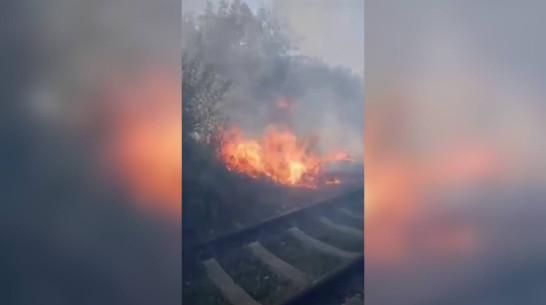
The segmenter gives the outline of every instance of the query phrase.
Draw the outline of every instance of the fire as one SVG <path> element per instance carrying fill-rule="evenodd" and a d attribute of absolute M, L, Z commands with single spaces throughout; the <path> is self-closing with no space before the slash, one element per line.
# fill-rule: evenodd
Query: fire
<path fill-rule="evenodd" d="M 232 128 L 224 134 L 220 152 L 220 156 L 229 170 L 240 172 L 254 178 L 266 177 L 280 184 L 291 186 L 315 188 L 320 182 L 321 167 L 326 163 L 350 159 L 346 153 L 341 153 L 323 157 L 311 152 L 312 145 L 307 141 L 299 139 L 288 128 L 271 125 L 266 128 L 263 138 L 259 139 L 248 139 L 240 128 Z M 326 184 L 340 184 L 339 178 L 323 182 Z"/>

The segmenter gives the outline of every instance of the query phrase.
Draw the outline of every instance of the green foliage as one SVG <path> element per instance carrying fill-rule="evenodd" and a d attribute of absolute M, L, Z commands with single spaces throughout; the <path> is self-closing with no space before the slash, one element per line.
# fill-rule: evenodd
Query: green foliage
<path fill-rule="evenodd" d="M 271 79 L 279 75 L 276 71 L 263 71 L 272 67 L 287 67 L 286 63 L 278 60 L 287 59 L 289 51 L 293 49 L 288 31 L 282 24 L 262 7 L 255 15 L 243 1 L 221 1 L 216 8 L 209 1 L 203 13 L 197 16 L 184 16 L 183 23 L 182 93 L 183 107 L 183 142 L 188 143 L 196 141 L 213 145 L 217 144 L 215 137 L 218 129 L 223 127 L 229 118 L 226 114 L 226 106 L 230 103 L 226 99 L 226 95 L 230 89 L 239 90 L 244 97 L 238 99 L 236 107 L 245 111 L 253 111 L 251 103 L 245 103 L 245 98 L 253 102 L 257 99 L 251 96 L 249 87 L 256 87 L 254 91 L 267 91 L 268 87 L 273 88 Z"/>
<path fill-rule="evenodd" d="M 197 55 L 192 59 L 183 58 L 182 65 L 182 90 L 183 112 L 183 138 L 184 142 L 195 140 L 202 142 L 208 143 L 217 130 L 222 127 L 225 120 L 220 109 L 220 103 L 230 84 L 228 81 L 220 80 L 212 66 L 205 66 Z"/>
<path fill-rule="evenodd" d="M 300 108 L 314 113 L 335 112 L 349 122 L 362 116 L 363 89 L 361 79 L 353 77 L 348 70 L 333 69 L 321 61 L 294 54 L 296 49 L 294 36 L 284 24 L 264 8 L 253 13 L 242 0 L 222 1 L 216 6 L 209 3 L 201 15 L 184 15 L 182 27 L 183 56 L 182 62 L 183 136 L 183 168 L 184 228 L 213 234 L 226 229 L 232 218 L 256 220 L 278 208 L 279 186 L 228 171 L 215 152 L 218 146 L 217 130 L 235 122 L 258 130 L 272 121 L 266 110 L 280 97 L 289 96 L 298 101 Z M 298 116 L 299 125 L 316 124 L 317 120 L 301 111 Z M 342 108 L 338 103 L 345 103 Z"/>

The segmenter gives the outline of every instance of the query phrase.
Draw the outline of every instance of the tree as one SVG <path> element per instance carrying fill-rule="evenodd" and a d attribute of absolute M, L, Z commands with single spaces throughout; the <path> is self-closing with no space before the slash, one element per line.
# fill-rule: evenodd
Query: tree
<path fill-rule="evenodd" d="M 199 56 L 196 56 L 190 59 L 183 57 L 182 64 L 182 104 L 183 140 L 184 144 L 188 144 L 193 141 L 209 143 L 219 128 L 222 127 L 225 121 L 220 108 L 220 101 L 229 88 L 230 82 L 219 79 L 214 69 L 211 65 L 204 65 Z"/>

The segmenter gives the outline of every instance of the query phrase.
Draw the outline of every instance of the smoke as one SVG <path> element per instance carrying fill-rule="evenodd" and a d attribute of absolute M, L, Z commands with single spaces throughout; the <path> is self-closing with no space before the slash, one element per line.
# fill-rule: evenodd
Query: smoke
<path fill-rule="evenodd" d="M 223 111 L 234 124 L 241 125 L 247 133 L 261 134 L 267 124 L 278 123 L 277 100 L 286 98 L 293 101 L 283 121 L 288 124 L 302 137 L 318 136 L 321 150 L 325 152 L 347 150 L 357 158 L 363 157 L 363 80 L 361 74 L 355 73 L 361 66 L 355 58 L 362 59 L 362 55 L 349 57 L 331 53 L 327 56 L 318 55 L 316 46 L 318 36 L 331 51 L 335 45 L 342 42 L 319 36 L 317 31 L 311 32 L 293 23 L 295 16 L 285 16 L 283 11 L 299 11 L 294 7 L 253 3 L 249 6 L 235 1 L 233 6 L 223 12 L 215 12 L 220 5 L 213 5 L 212 9 L 195 12 L 196 7 L 188 3 L 183 8 L 186 17 L 183 26 L 183 55 L 188 58 L 199 54 L 204 62 L 213 66 L 221 77 L 232 82 L 232 88 L 225 97 Z M 360 36 L 361 32 L 349 32 L 341 28 L 331 28 L 332 37 L 347 39 Z M 312 6 L 342 14 L 347 8 L 344 4 L 328 5 L 320 4 Z M 325 24 L 338 15 L 326 16 L 313 13 Z M 346 63 L 332 61 L 327 58 L 348 58 Z M 349 45 L 345 49 L 360 50 Z M 308 37 L 310 42 L 305 42 Z"/>
<path fill-rule="evenodd" d="M 288 0 L 274 1 L 267 1 L 266 6 L 279 16 L 285 19 L 300 39 L 299 44 L 299 51 L 307 56 L 318 58 L 333 66 L 342 66 L 350 69 L 353 73 L 363 75 L 364 71 L 364 0 L 348 0 L 334 1 L 322 0 L 310 2 L 305 0 L 292 1 Z"/>

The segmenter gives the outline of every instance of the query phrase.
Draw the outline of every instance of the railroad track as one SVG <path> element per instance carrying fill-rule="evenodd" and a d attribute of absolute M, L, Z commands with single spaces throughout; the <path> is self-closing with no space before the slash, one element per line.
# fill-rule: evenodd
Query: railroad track
<path fill-rule="evenodd" d="M 363 189 L 360 188 L 335 197 L 300 209 L 267 219 L 255 225 L 224 234 L 216 238 L 192 245 L 186 245 L 183 250 L 184 267 L 183 274 L 183 304 L 213 305 L 320 305 L 363 304 L 363 248 L 364 244 Z"/>

